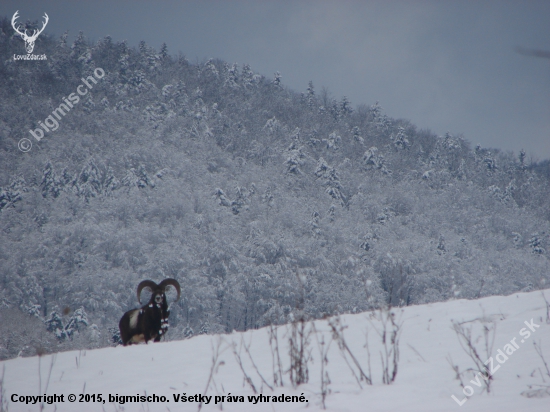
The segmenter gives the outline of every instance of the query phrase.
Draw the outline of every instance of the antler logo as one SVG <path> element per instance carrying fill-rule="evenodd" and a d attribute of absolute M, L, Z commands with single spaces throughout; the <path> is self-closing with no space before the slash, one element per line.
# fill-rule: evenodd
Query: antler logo
<path fill-rule="evenodd" d="M 49 20 L 48 16 L 45 12 L 43 16 L 44 20 L 42 28 L 41 30 L 35 29 L 32 35 L 30 37 L 27 33 L 27 29 L 21 32 L 21 26 L 19 23 L 16 27 L 16 21 L 18 17 L 18 11 L 16 11 L 13 16 L 11 22 L 15 32 L 19 34 L 25 42 L 25 47 L 28 54 L 32 53 L 34 48 L 36 39 L 42 32 L 45 28 Z"/>

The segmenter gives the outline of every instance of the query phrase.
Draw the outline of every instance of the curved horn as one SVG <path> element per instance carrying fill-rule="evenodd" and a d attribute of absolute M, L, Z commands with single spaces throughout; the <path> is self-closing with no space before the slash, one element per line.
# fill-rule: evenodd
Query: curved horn
<path fill-rule="evenodd" d="M 143 281 L 139 283 L 137 290 L 137 295 L 138 301 L 141 305 L 140 294 L 141 292 L 144 288 L 149 287 L 151 290 L 152 291 L 158 287 L 158 285 L 154 282 L 151 280 L 143 280 Z"/>
<path fill-rule="evenodd" d="M 181 293 L 181 289 L 180 285 L 177 280 L 176 280 L 172 278 L 167 278 L 162 281 L 159 285 L 159 287 L 163 288 L 163 290 L 165 290 L 167 286 L 174 286 L 177 291 L 177 296 L 176 301 L 178 301 L 180 297 Z"/>

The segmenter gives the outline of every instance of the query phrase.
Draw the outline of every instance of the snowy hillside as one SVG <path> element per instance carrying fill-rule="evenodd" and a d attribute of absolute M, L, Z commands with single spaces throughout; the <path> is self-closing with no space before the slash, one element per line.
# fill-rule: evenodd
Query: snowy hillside
<path fill-rule="evenodd" d="M 326 409 L 332 411 L 548 411 L 550 407 L 550 306 L 550 290 L 471 300 L 460 300 L 394 309 L 396 326 L 402 324 L 397 336 L 399 343 L 399 367 L 394 383 L 384 385 L 381 363 L 383 348 L 380 337 L 383 313 L 377 312 L 342 316 L 339 324 L 347 326 L 342 333 L 336 318 L 307 323 L 305 332 L 312 331 L 303 348 L 307 361 L 308 382 L 293 388 L 289 374 L 289 339 L 292 334 L 292 325 L 279 326 L 275 336 L 268 328 L 226 335 L 197 336 L 187 340 L 136 346 L 59 353 L 55 355 L 7 360 L 0 365 L 4 370 L 3 385 L 5 408 L 10 411 L 40 411 L 40 404 L 28 405 L 13 400 L 41 394 L 62 395 L 64 402 L 44 406 L 45 411 L 197 411 L 200 403 L 180 402 L 183 396 L 205 395 L 209 403 L 201 406 L 203 411 L 270 411 L 319 410 L 323 408 L 322 391 L 326 392 Z M 484 391 L 485 381 L 471 372 L 463 374 L 464 391 L 451 364 L 461 372 L 476 366 L 462 348 L 452 321 L 467 335 L 471 329 L 471 341 L 480 356 L 494 371 L 489 394 Z M 107 399 L 117 395 L 166 397 L 165 403 L 143 402 L 121 404 Z M 496 331 L 491 353 L 492 365 L 486 353 L 483 326 L 491 342 L 492 330 Z M 327 362 L 321 362 L 320 350 L 328 348 Z M 270 402 L 261 402 L 253 390 L 269 397 Z M 391 380 L 393 354 L 389 352 L 389 376 Z M 366 342 L 367 331 L 371 366 L 369 370 Z M 343 339 L 335 340 L 330 323 Z M 76 403 L 68 403 L 69 394 L 77 395 Z M 395 330 L 390 319 L 386 324 L 388 332 Z M 92 403 L 94 395 L 106 401 Z M 282 367 L 277 361 L 277 344 Z M 215 404 L 224 395 L 226 402 Z M 542 347 L 542 358 L 535 349 Z M 282 375 L 284 386 L 277 386 Z M 78 403 L 87 396 L 90 402 Z M 325 373 L 321 379 L 321 366 Z"/>
<path fill-rule="evenodd" d="M 0 20 L 0 61 L 11 63 L 0 66 L 0 360 L 51 353 L 111 346 L 121 315 L 135 305 L 136 286 L 144 279 L 176 278 L 185 288 L 184 296 L 172 308 L 169 341 L 290 323 L 299 302 L 308 320 L 363 312 L 386 305 L 405 306 L 533 291 L 550 286 L 550 161 L 537 162 L 524 151 L 515 154 L 475 145 L 461 135 L 438 136 L 403 119 L 391 118 L 378 103 L 353 106 L 346 96 L 335 98 L 325 89 L 310 82 L 300 91 L 289 89 L 277 74 L 274 78 L 255 72 L 249 64 L 234 64 L 215 58 L 193 63 L 180 54 L 171 56 L 165 44 L 158 50 L 142 41 L 137 48 L 107 36 L 91 43 L 81 31 L 71 45 L 66 37 L 40 37 L 40 49 L 49 56 L 47 61 L 13 61 L 13 55 L 21 53 L 21 40 L 11 25 L 12 12 Z M 65 107 L 64 100 L 84 87 L 89 91 L 58 123 L 55 113 Z M 374 102 L 377 97 L 366 90 L 366 100 Z M 38 142 L 29 131 L 45 136 Z M 94 84 L 90 90 L 82 79 Z"/>

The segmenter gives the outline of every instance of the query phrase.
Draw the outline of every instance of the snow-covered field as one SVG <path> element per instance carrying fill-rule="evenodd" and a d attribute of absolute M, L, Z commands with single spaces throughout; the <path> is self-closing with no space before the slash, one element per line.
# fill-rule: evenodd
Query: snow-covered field
<path fill-rule="evenodd" d="M 327 384 L 326 409 L 332 411 L 541 411 L 550 412 L 550 373 L 535 349 L 536 341 L 550 368 L 550 327 L 546 304 L 541 291 L 499 296 L 472 301 L 461 300 L 395 309 L 396 318 L 403 323 L 399 347 L 400 357 L 397 377 L 391 385 L 382 384 L 381 351 L 383 347 L 376 329 L 381 330 L 381 323 L 370 313 L 342 316 L 345 342 L 368 376 L 367 333 L 373 385 L 355 379 L 359 372 L 349 355 L 345 360 L 335 340 L 330 344 L 325 369 L 331 382 Z M 195 402 L 181 402 L 181 396 L 206 395 L 210 401 L 202 406 L 203 411 L 286 411 L 322 409 L 320 340 L 330 343 L 332 335 L 327 321 L 316 321 L 315 332 L 309 337 L 312 361 L 309 365 L 309 382 L 293 389 L 287 373 L 283 374 L 284 386 L 273 387 L 274 366 L 268 328 L 220 336 L 199 336 L 183 341 L 60 353 L 54 356 L 20 358 L 0 363 L 0 368 L 4 368 L 3 389 L 8 411 L 40 411 L 40 403 L 25 405 L 24 397 L 42 394 L 63 396 L 63 402 L 43 406 L 46 411 L 196 411 L 200 405 Z M 462 327 L 472 327 L 472 340 L 481 357 L 487 361 L 483 325 L 497 327 L 491 354 L 494 373 L 489 394 L 484 391 L 484 380 L 470 372 L 463 375 L 464 392 L 448 359 L 462 371 L 475 366 L 463 349 L 452 326 L 452 321 L 463 322 Z M 298 402 L 253 402 L 248 396 L 256 396 L 250 383 L 246 382 L 233 350 L 233 342 L 237 353 L 241 344 L 250 345 L 250 357 L 241 345 L 240 354 L 244 371 L 258 392 L 282 400 L 279 395 L 294 396 Z M 279 354 L 285 370 L 289 367 L 288 342 L 291 326 L 280 326 L 278 330 Z M 149 401 L 132 403 L 109 402 L 109 397 L 135 395 L 166 397 L 165 403 Z M 209 377 L 217 347 L 218 357 L 210 382 Z M 215 404 L 216 397 L 226 396 L 225 402 Z M 70 394 L 76 395 L 76 403 L 67 401 Z M 546 300 L 550 301 L 550 290 L 545 290 Z M 174 402 L 179 394 L 180 402 Z"/>

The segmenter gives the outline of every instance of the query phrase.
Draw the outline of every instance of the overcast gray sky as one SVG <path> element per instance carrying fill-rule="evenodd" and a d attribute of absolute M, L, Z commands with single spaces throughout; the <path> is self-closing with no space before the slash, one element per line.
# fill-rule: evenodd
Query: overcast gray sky
<path fill-rule="evenodd" d="M 354 105 L 379 103 L 389 117 L 408 119 L 420 128 L 428 128 L 439 135 L 446 133 L 461 134 L 472 143 L 517 152 L 522 148 L 539 160 L 550 159 L 550 59 L 525 56 L 514 52 L 515 47 L 550 50 L 550 0 L 494 1 L 473 0 L 467 1 L 350 1 L 260 0 L 143 1 L 95 1 L 1 0 L 0 15 L 11 17 L 17 9 L 21 20 L 39 20 L 45 11 L 51 18 L 45 32 L 58 36 L 68 29 L 71 41 L 81 29 L 93 42 L 109 34 L 115 41 L 126 40 L 134 47 L 142 40 L 158 49 L 166 41 L 171 55 L 181 51 L 193 63 L 213 56 L 231 63 L 249 63 L 254 70 L 269 77 L 276 71 L 281 71 L 283 84 L 297 91 L 305 91 L 311 79 L 319 92 L 324 85 L 338 99 L 345 95 Z"/>

